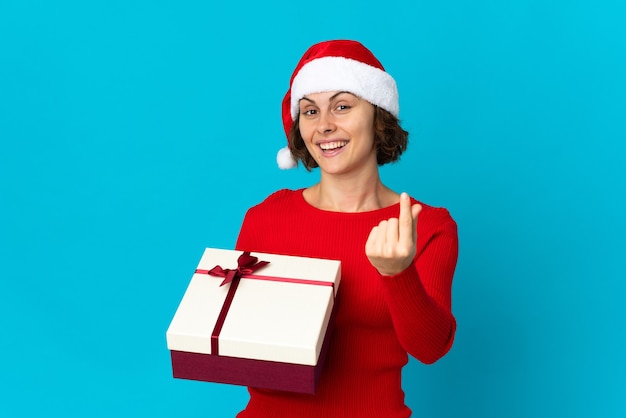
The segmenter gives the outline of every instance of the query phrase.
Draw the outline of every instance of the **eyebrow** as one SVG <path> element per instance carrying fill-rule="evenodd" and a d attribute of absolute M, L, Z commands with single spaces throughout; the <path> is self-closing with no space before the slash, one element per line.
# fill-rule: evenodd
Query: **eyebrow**
<path fill-rule="evenodd" d="M 338 96 L 342 94 L 347 93 L 352 95 L 356 97 L 354 94 L 348 91 L 340 91 L 338 92 L 329 98 L 329 101 L 331 101 L 335 99 Z M 301 100 L 306 100 L 311 103 L 315 104 L 315 101 L 305 96 L 300 99 Z"/>

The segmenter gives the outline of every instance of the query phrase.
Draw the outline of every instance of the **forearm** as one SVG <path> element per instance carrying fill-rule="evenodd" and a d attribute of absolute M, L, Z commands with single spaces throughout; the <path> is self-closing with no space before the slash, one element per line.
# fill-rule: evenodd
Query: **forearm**
<path fill-rule="evenodd" d="M 451 302 L 452 283 L 458 255 L 458 238 L 456 224 L 452 219 L 442 223 L 430 234 L 423 234 L 421 243 L 418 247 L 418 253 L 412 265 L 399 274 L 387 277 L 381 276 L 386 300 L 399 341 L 412 356 L 425 363 L 433 363 L 448 352 L 452 344 L 456 328 L 456 322 L 452 313 Z"/>
<path fill-rule="evenodd" d="M 456 327 L 456 321 L 450 310 L 444 307 L 428 294 L 419 277 L 415 266 L 411 266 L 403 272 L 394 276 L 380 276 L 383 283 L 384 293 L 398 339 L 407 352 L 420 361 L 427 364 L 433 363 L 445 355 L 449 350 L 452 344 Z"/>

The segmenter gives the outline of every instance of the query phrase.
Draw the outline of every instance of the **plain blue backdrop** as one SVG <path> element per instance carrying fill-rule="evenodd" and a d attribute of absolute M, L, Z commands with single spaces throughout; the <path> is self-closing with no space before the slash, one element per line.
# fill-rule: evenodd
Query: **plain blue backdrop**
<path fill-rule="evenodd" d="M 274 154 L 285 142 L 280 119 L 280 103 L 295 64 L 309 44 L 333 38 L 359 39 L 377 55 L 400 86 L 402 125 L 411 132 L 409 149 L 400 162 L 382 169 L 384 183 L 433 205 L 448 207 L 458 223 L 461 251 L 453 291 L 458 330 L 454 347 L 444 359 L 429 367 L 412 360 L 403 373 L 406 401 L 417 417 L 625 417 L 626 413 L 624 222 L 626 115 L 626 8 L 622 1 L 485 1 L 289 2 L 113 1 L 63 1 L 1 0 L 0 13 L 0 415 L 10 417 L 46 416 L 115 417 L 231 417 L 247 403 L 246 388 L 172 379 L 164 334 L 204 247 L 232 248 L 245 210 L 276 189 L 305 187 L 317 181 L 318 172 L 277 170 Z"/>

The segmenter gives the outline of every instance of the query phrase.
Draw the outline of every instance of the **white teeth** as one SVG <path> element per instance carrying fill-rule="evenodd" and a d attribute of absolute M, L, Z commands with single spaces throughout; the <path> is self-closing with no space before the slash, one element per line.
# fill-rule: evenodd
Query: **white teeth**
<path fill-rule="evenodd" d="M 332 150 L 343 147 L 347 144 L 347 141 L 333 141 L 335 142 L 322 143 L 319 145 L 321 149 L 325 151 Z"/>

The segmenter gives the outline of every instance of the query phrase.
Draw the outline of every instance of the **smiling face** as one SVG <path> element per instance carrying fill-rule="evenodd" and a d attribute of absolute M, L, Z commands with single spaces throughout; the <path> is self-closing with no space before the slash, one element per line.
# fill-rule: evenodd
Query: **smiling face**
<path fill-rule="evenodd" d="M 348 92 L 338 92 L 334 91 L 306 95 L 299 101 L 299 126 L 300 134 L 309 152 L 318 164 L 322 172 L 332 174 L 341 174 L 365 168 L 372 168 L 377 169 L 376 150 L 374 143 L 374 106 L 368 102 Z"/>

